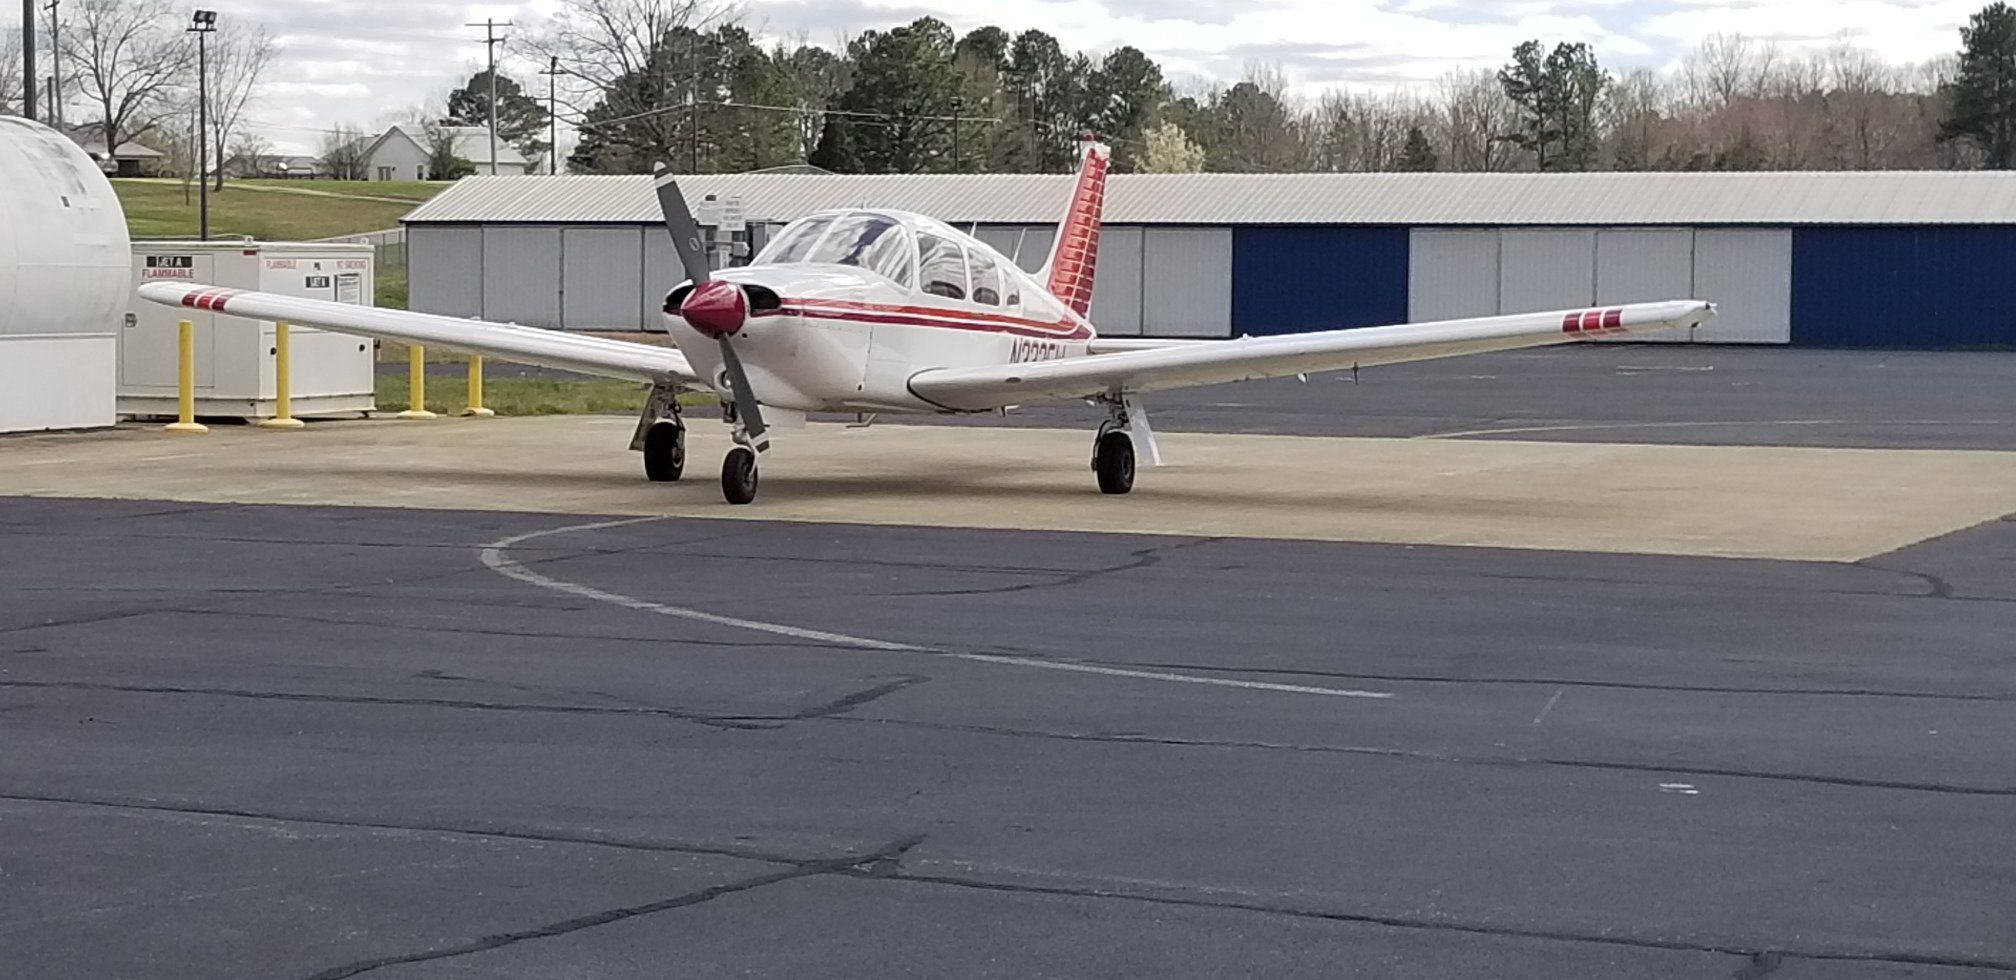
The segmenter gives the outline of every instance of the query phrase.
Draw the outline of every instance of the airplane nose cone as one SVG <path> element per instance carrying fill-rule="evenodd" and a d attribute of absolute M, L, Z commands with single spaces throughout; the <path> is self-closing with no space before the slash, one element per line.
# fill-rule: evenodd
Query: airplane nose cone
<path fill-rule="evenodd" d="M 732 283 L 720 280 L 711 280 L 700 284 L 689 293 L 680 306 L 680 314 L 695 330 L 716 339 L 734 334 L 742 328 L 746 319 L 747 303 L 742 290 Z"/>

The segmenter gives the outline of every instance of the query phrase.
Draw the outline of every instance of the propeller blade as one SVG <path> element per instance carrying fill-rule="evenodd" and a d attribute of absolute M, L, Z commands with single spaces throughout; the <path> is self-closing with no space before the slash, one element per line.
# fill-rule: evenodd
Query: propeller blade
<path fill-rule="evenodd" d="M 724 367 L 729 377 L 737 416 L 748 436 L 751 447 L 759 454 L 767 452 L 769 445 L 759 403 L 749 383 L 747 374 L 728 337 L 724 335 L 718 338 L 724 362 Z"/>
<path fill-rule="evenodd" d="M 655 179 L 656 194 L 677 255 L 688 278 L 696 284 L 708 281 L 712 275 L 702 239 L 701 230 L 693 216 L 684 197 L 671 173 L 662 171 Z"/>

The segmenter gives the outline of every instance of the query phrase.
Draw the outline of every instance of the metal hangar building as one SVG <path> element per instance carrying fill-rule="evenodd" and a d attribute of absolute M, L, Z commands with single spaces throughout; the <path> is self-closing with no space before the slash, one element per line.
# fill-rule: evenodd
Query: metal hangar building
<path fill-rule="evenodd" d="M 1092 317 L 1104 334 L 1200 337 L 1255 335 L 1691 297 L 1720 303 L 1722 316 L 1676 341 L 1938 349 L 2016 345 L 2016 172 L 1775 172 L 1765 173 L 1113 175 L 1109 182 Z M 414 310 L 572 329 L 644 329 L 656 324 L 658 299 L 677 282 L 676 266 L 647 176 L 468 177 L 405 217 Z M 849 175 L 756 173 L 683 177 L 688 199 L 740 197 L 757 243 L 789 220 L 827 208 L 884 207 L 926 213 L 970 231 L 1028 269 L 1041 264 L 1071 186 L 1069 175 Z"/>

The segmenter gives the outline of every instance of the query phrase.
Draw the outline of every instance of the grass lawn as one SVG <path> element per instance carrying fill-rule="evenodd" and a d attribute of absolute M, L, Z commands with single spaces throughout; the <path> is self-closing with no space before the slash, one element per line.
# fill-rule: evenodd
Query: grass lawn
<path fill-rule="evenodd" d="M 400 217 L 448 183 L 250 180 L 228 181 L 223 189 L 210 194 L 210 225 L 213 236 L 248 235 L 262 240 L 287 241 L 310 240 L 396 228 Z M 126 214 L 130 232 L 135 238 L 194 238 L 198 232 L 198 195 L 195 187 L 175 180 L 117 179 L 112 181 Z"/>
<path fill-rule="evenodd" d="M 485 405 L 503 416 L 604 413 L 636 415 L 641 410 L 650 387 L 636 382 L 600 379 L 485 378 Z M 467 406 L 467 383 L 462 376 L 428 375 L 426 389 L 426 408 L 439 414 L 454 415 Z M 405 374 L 380 374 L 377 379 L 375 395 L 380 412 L 393 413 L 409 406 L 410 391 Z"/>

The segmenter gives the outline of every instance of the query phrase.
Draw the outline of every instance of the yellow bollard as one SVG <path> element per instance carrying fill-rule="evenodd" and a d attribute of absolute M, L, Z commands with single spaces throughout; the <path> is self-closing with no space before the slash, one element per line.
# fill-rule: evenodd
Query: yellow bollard
<path fill-rule="evenodd" d="M 178 420 L 165 426 L 165 431 L 181 433 L 205 433 L 208 427 L 195 422 L 194 397 L 194 324 L 188 320 L 181 320 L 178 325 Z"/>
<path fill-rule="evenodd" d="M 483 358 L 479 355 L 471 354 L 468 361 L 468 407 L 460 414 L 470 417 L 492 417 L 496 413 L 483 405 Z"/>
<path fill-rule="evenodd" d="M 409 409 L 398 413 L 398 418 L 423 420 L 437 418 L 436 414 L 425 408 L 425 361 L 424 350 L 420 345 L 409 346 Z"/>
<path fill-rule="evenodd" d="M 260 421 L 258 426 L 276 429 L 297 429 L 305 426 L 302 421 L 291 416 L 291 401 L 290 388 L 291 378 L 289 325 L 284 322 L 275 322 L 275 358 L 276 413 L 273 417 Z"/>

